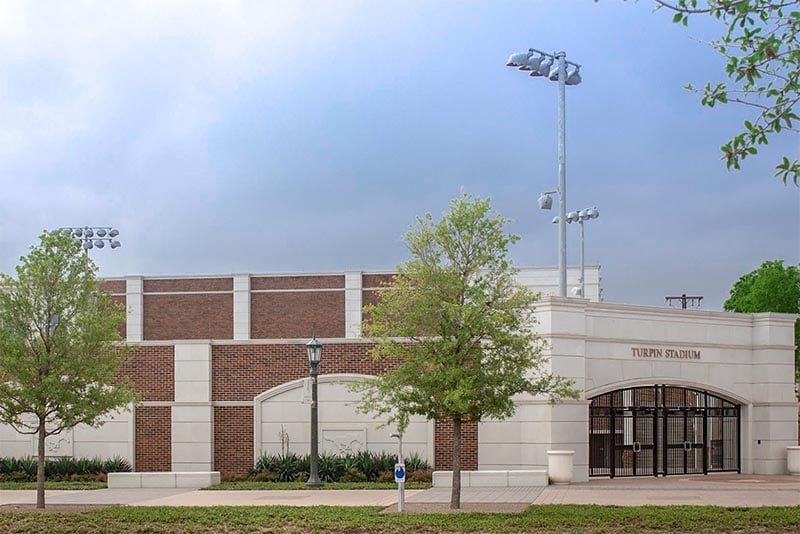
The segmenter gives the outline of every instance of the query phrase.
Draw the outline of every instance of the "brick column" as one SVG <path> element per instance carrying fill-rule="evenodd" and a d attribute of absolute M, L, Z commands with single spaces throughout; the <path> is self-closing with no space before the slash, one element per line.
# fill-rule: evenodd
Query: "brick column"
<path fill-rule="evenodd" d="M 453 452 L 453 424 L 451 420 L 436 420 L 434 428 L 434 470 L 452 470 Z M 464 421 L 461 426 L 461 470 L 478 470 L 478 423 Z"/>

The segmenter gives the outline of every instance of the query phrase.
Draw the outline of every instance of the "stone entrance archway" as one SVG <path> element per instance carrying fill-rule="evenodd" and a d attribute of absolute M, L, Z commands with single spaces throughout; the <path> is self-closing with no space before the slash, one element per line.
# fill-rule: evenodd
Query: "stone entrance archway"
<path fill-rule="evenodd" d="M 590 476 L 648 476 L 687 474 L 706 474 L 710 472 L 741 471 L 741 414 L 740 405 L 704 390 L 668 385 L 654 385 L 618 389 L 590 399 L 589 438 Z"/>

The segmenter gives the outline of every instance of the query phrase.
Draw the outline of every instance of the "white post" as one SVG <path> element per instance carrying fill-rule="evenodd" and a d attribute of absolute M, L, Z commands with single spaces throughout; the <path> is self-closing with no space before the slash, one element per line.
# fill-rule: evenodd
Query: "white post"
<path fill-rule="evenodd" d="M 585 291 L 585 272 L 584 249 L 584 221 L 580 219 L 580 276 L 581 298 L 586 298 Z"/>
<path fill-rule="evenodd" d="M 405 474 L 405 470 L 402 445 L 402 434 L 393 434 L 392 437 L 398 437 L 398 460 L 397 465 L 402 466 L 403 475 L 402 479 L 398 479 L 398 512 L 400 513 L 404 512 L 405 507 L 404 496 Z M 395 469 L 396 473 L 397 469 Z"/>

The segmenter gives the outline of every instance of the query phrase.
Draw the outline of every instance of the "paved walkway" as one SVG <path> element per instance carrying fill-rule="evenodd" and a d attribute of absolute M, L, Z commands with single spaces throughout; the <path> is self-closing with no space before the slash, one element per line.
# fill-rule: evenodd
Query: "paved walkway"
<path fill-rule="evenodd" d="M 593 479 L 588 482 L 566 486 L 547 486 L 532 503 L 536 505 L 547 504 L 587 504 L 628 506 L 651 505 L 709 505 L 733 507 L 786 506 L 800 506 L 800 477 L 784 476 L 740 475 L 719 474 L 706 476 L 647 477 L 608 479 Z"/>
<path fill-rule="evenodd" d="M 780 506 L 800 506 L 800 477 L 783 476 L 723 475 L 653 478 L 592 479 L 588 482 L 568 485 L 528 488 L 462 488 L 462 502 L 488 505 L 511 504 L 591 504 L 625 506 L 648 505 L 712 505 L 734 507 Z M 103 489 L 69 491 L 57 490 L 47 491 L 47 504 L 109 504 L 147 506 L 280 505 L 305 506 L 323 505 L 334 506 L 389 506 L 397 502 L 397 490 L 285 490 L 263 491 L 206 491 L 179 489 Z M 450 489 L 435 488 L 428 490 L 406 490 L 406 499 L 409 504 L 449 503 Z M 35 504 L 35 491 L 16 491 L 0 490 L 0 504 Z"/>
<path fill-rule="evenodd" d="M 51 490 L 46 492 L 46 504 L 87 504 L 154 506 L 242 506 L 267 505 L 312 506 L 316 505 L 335 506 L 388 506 L 397 502 L 397 490 L 270 490 L 266 491 L 254 490 L 241 491 L 235 490 L 211 491 L 184 489 L 110 489 L 88 490 Z M 0 506 L 7 504 L 32 504 L 36 502 L 36 493 L 32 490 L 0 490 Z M 406 496 L 412 496 L 425 490 L 406 490 Z"/>

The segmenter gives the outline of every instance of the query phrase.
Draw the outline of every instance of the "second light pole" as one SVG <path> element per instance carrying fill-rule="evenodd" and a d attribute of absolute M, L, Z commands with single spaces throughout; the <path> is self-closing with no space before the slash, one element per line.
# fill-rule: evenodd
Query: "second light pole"
<path fill-rule="evenodd" d="M 599 218 L 599 211 L 594 207 L 574 212 L 570 212 L 567 216 L 567 223 L 578 222 L 580 226 L 580 295 L 582 298 L 586 298 L 585 291 L 585 271 L 584 248 L 584 224 L 586 220 Z"/>
<path fill-rule="evenodd" d="M 580 65 L 566 60 L 566 55 L 564 51 L 551 54 L 531 48 L 527 52 L 511 54 L 507 62 L 507 66 L 516 67 L 523 71 L 529 71 L 532 77 L 542 76 L 558 83 L 558 104 L 559 108 L 558 121 L 558 157 L 559 179 L 558 191 L 559 197 L 559 296 L 567 296 L 566 254 L 566 165 L 565 142 L 565 85 L 577 85 L 581 82 Z M 571 71 L 567 73 L 567 64 L 573 67 Z"/>
<path fill-rule="evenodd" d="M 317 382 L 318 372 L 318 368 L 321 358 L 323 345 L 313 336 L 312 340 L 306 344 L 307 354 L 311 369 L 312 390 L 311 409 L 310 467 L 309 479 L 306 483 L 307 487 L 315 488 L 323 485 L 319 477 L 318 426 L 318 386 Z"/>

